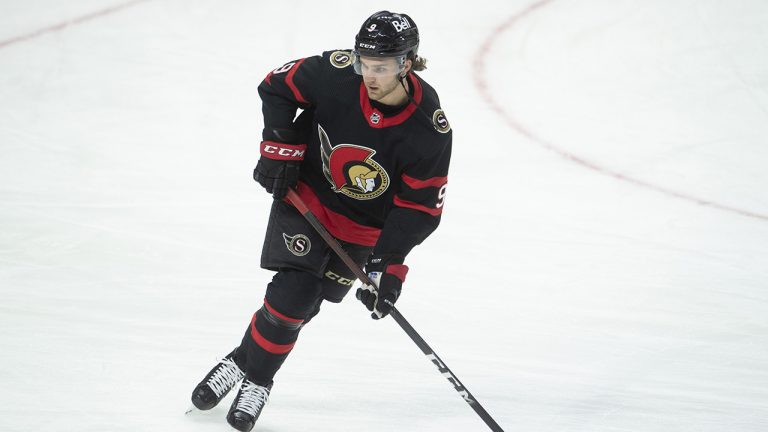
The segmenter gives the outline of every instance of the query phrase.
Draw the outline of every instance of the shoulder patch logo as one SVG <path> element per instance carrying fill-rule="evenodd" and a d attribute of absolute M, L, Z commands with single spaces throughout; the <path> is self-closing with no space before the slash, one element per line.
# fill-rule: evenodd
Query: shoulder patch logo
<path fill-rule="evenodd" d="M 438 108 L 433 114 L 432 121 L 433 119 L 433 124 L 436 130 L 441 133 L 446 133 L 450 131 L 451 127 L 447 119 L 443 110 Z"/>
<path fill-rule="evenodd" d="M 297 234 L 293 236 L 290 236 L 283 232 L 283 237 L 285 241 L 287 247 L 290 252 L 296 256 L 303 256 L 309 253 L 311 249 L 311 243 L 308 237 L 302 234 Z"/>
<path fill-rule="evenodd" d="M 352 56 L 350 52 L 346 51 L 336 51 L 331 54 L 330 59 L 331 64 L 335 67 L 340 69 L 348 66 L 352 64 Z"/>
<path fill-rule="evenodd" d="M 390 181 L 388 173 L 373 158 L 377 151 L 366 147 L 350 144 L 340 144 L 333 146 L 323 128 L 318 123 L 318 130 L 321 146 L 321 154 L 324 175 L 331 185 L 333 191 L 358 200 L 367 200 L 376 198 L 383 194 L 388 188 Z"/>

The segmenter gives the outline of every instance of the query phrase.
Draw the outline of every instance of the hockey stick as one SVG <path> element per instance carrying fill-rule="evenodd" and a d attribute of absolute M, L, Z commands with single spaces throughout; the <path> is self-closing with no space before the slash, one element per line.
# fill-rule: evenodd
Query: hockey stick
<path fill-rule="evenodd" d="M 455 389 L 480 417 L 493 432 L 505 432 L 501 428 L 463 384 L 459 380 L 417 332 L 394 306 L 391 302 L 387 301 L 391 308 L 390 314 L 430 361 L 436 366 L 441 374 L 452 384 Z M 287 197 L 318 233 L 355 275 L 359 279 L 367 285 L 376 286 L 364 271 L 346 252 L 338 242 L 327 230 L 317 218 L 309 209 L 297 193 L 292 189 L 288 189 Z"/>

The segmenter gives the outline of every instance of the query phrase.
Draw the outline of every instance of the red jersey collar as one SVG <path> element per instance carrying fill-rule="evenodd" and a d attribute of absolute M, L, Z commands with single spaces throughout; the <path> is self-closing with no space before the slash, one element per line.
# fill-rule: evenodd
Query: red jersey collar
<path fill-rule="evenodd" d="M 413 112 L 417 109 L 417 104 L 420 104 L 422 99 L 422 87 L 417 77 L 413 74 L 408 74 L 406 78 L 413 87 L 414 91 L 413 98 L 416 103 L 409 102 L 408 106 L 402 111 L 396 115 L 390 117 L 386 117 L 377 109 L 372 106 L 368 97 L 364 82 L 360 83 L 360 103 L 362 111 L 368 125 L 373 128 L 382 128 L 399 125 L 409 118 Z"/>

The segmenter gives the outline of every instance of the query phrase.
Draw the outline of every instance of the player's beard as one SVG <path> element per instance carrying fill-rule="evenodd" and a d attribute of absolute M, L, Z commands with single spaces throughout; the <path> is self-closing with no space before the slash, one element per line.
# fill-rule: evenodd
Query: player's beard
<path fill-rule="evenodd" d="M 376 89 L 372 91 L 366 84 L 366 88 L 368 95 L 369 99 L 376 101 L 380 101 L 388 96 L 394 92 L 397 91 L 399 83 L 395 78 L 391 82 L 387 83 L 382 83 L 381 81 L 377 81 L 375 84 Z"/>

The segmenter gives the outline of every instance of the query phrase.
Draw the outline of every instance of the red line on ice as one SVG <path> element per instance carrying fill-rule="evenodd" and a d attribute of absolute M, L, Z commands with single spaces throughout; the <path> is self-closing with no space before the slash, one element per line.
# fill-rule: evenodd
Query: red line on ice
<path fill-rule="evenodd" d="M 604 175 L 670 196 L 698 204 L 741 215 L 768 221 L 768 215 L 737 208 L 680 192 L 623 174 L 585 159 L 537 136 L 520 123 L 494 98 L 489 85 L 485 78 L 484 73 L 487 69 L 485 65 L 485 59 L 489 57 L 489 53 L 501 34 L 510 29 L 517 23 L 538 9 L 553 2 L 553 0 L 540 0 L 530 5 L 520 12 L 512 16 L 497 26 L 476 52 L 474 62 L 474 73 L 476 85 L 486 103 L 512 128 L 532 141 L 543 147 L 576 164 Z"/>
<path fill-rule="evenodd" d="M 36 38 L 45 34 L 61 31 L 71 26 L 76 25 L 117 12 L 136 5 L 150 0 L 132 0 L 84 15 L 75 18 L 42 28 L 32 32 L 11 38 L 0 42 L 0 49 L 21 42 L 27 41 Z"/>

